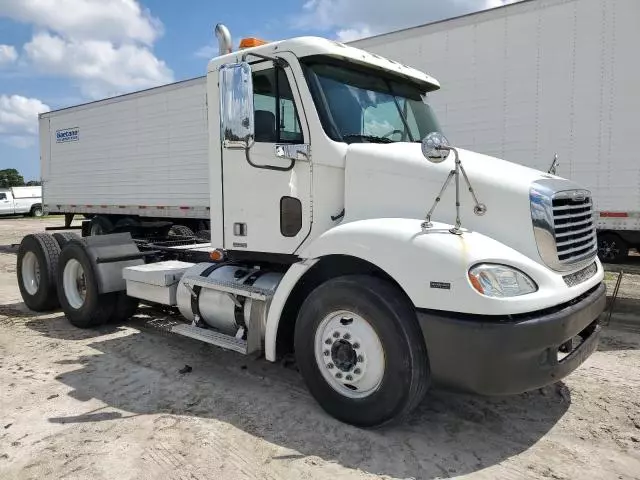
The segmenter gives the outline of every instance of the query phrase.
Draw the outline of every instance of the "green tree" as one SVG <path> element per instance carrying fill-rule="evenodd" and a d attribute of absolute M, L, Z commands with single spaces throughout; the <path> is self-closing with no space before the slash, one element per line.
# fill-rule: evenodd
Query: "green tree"
<path fill-rule="evenodd" d="M 0 187 L 4 188 L 8 188 L 18 186 L 24 186 L 25 184 L 23 176 L 15 169 L 4 169 L 0 171 Z"/>
<path fill-rule="evenodd" d="M 31 181 L 27 181 L 25 185 L 28 186 L 40 186 L 42 185 L 41 181 L 37 180 L 29 180 Z"/>

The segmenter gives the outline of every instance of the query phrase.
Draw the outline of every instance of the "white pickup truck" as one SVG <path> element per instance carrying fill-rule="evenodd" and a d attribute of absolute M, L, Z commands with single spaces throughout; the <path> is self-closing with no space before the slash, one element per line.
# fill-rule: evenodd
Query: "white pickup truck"
<path fill-rule="evenodd" d="M 22 187 L 0 188 L 0 215 L 16 215 L 20 214 L 29 215 L 36 217 L 40 217 L 44 214 L 42 203 L 42 187 L 38 186 L 30 186 L 28 187 Z"/>

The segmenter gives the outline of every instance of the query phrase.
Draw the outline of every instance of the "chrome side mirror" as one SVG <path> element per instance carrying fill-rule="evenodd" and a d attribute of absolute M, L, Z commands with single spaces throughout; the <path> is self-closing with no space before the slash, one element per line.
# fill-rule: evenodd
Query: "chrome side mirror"
<path fill-rule="evenodd" d="M 450 152 L 449 143 L 445 136 L 439 132 L 430 132 L 422 141 L 422 152 L 426 159 L 434 163 L 440 163 L 446 160 Z"/>
<path fill-rule="evenodd" d="M 221 66 L 219 72 L 220 104 L 220 117 L 221 135 L 224 147 L 232 149 L 248 149 L 253 145 L 255 137 L 254 120 L 253 90 L 251 69 L 248 63 L 243 63 L 228 64 Z"/>

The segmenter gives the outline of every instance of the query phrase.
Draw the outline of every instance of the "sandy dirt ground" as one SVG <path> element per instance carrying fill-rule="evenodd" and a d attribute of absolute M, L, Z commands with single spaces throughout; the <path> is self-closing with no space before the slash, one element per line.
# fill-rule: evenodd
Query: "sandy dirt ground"
<path fill-rule="evenodd" d="M 558 384 L 515 397 L 488 398 L 434 390 L 405 423 L 377 430 L 362 430 L 342 424 L 325 414 L 308 394 L 295 368 L 227 352 L 189 339 L 173 336 L 152 327 L 160 312 L 145 310 L 128 324 L 91 331 L 72 328 L 61 313 L 34 315 L 23 307 L 15 279 L 15 250 L 10 246 L 26 234 L 62 220 L 0 219 L 0 479 L 286 479 L 442 478 L 505 479 L 528 478 L 573 479 L 640 479 L 640 329 L 631 324 L 606 329 L 599 350 L 579 370 Z M 194 369 L 189 374 L 178 373 L 186 363 Z"/>

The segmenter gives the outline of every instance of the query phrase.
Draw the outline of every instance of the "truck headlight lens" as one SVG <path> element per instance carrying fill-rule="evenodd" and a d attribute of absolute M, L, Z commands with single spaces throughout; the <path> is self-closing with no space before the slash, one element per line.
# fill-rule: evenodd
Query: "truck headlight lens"
<path fill-rule="evenodd" d="M 473 287 L 480 293 L 486 296 L 499 298 L 519 296 L 535 292 L 538 288 L 534 281 L 528 276 L 522 272 L 514 268 L 503 265 L 495 264 L 479 264 L 469 270 L 469 279 Z"/>

